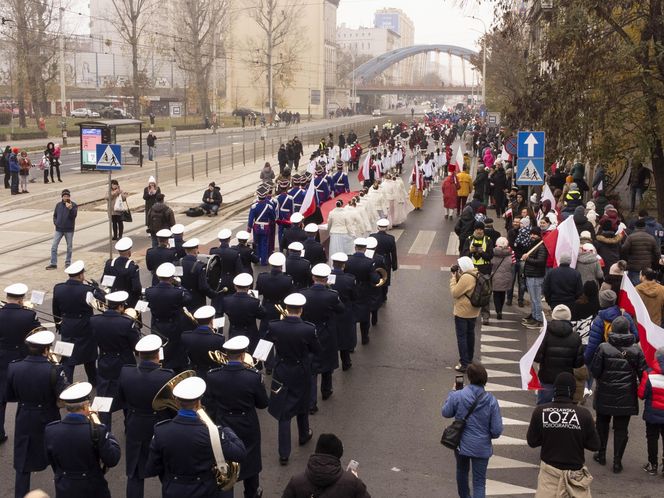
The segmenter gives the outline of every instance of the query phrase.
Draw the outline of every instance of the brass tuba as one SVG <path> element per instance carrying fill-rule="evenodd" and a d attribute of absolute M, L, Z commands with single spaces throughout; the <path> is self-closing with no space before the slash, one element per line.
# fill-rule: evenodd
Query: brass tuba
<path fill-rule="evenodd" d="M 167 382 L 158 392 L 153 399 L 152 404 L 152 408 L 157 411 L 169 408 L 174 410 L 178 410 L 177 402 L 173 394 L 173 389 L 178 383 L 187 378 L 195 376 L 196 372 L 192 370 L 187 370 L 177 375 Z M 217 486 L 224 491 L 232 489 L 237 480 L 240 470 L 240 464 L 236 462 L 225 461 L 220 466 L 215 464 L 215 474 Z M 213 439 L 213 431 L 217 431 L 217 426 L 209 417 L 203 408 L 199 408 L 196 413 L 205 424 L 210 432 L 211 442 Z"/>
<path fill-rule="evenodd" d="M 217 349 L 212 351 L 208 351 L 208 355 L 211 360 L 216 363 L 220 365 L 226 365 L 229 361 L 226 353 Z M 255 363 L 253 358 L 248 352 L 244 352 L 242 356 L 241 361 L 245 367 L 250 368 L 255 368 Z"/>
<path fill-rule="evenodd" d="M 377 283 L 373 284 L 373 288 L 374 287 L 378 288 L 381 287 L 387 283 L 388 275 L 386 270 L 382 268 L 378 267 L 379 268 L 375 268 L 375 272 L 381 277 Z"/>

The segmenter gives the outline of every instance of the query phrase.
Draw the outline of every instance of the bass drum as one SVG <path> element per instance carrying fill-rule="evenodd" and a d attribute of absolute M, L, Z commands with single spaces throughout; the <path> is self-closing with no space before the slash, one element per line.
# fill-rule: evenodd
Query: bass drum
<path fill-rule="evenodd" d="M 209 256 L 206 266 L 206 280 L 210 288 L 216 292 L 219 292 L 221 289 L 221 262 L 219 257 L 217 254 Z"/>

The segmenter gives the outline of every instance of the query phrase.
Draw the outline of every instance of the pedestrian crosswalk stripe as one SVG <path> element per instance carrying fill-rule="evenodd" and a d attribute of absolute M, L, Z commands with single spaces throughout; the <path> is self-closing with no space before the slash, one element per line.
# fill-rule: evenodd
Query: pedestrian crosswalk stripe
<path fill-rule="evenodd" d="M 515 331 L 515 328 L 510 328 L 495 326 L 486 325 L 482 325 L 481 329 L 483 333 L 484 332 L 511 332 Z"/>
<path fill-rule="evenodd" d="M 523 439 L 502 435 L 491 442 L 495 445 L 509 445 L 513 446 L 520 445 L 527 445 L 527 441 Z"/>
<path fill-rule="evenodd" d="M 489 378 L 507 378 L 520 377 L 520 374 L 517 373 L 507 372 L 502 371 L 498 370 L 487 369 L 487 373 Z"/>
<path fill-rule="evenodd" d="M 521 420 L 504 417 L 502 417 L 502 421 L 503 425 L 521 425 L 521 426 L 525 425 L 529 425 L 529 423 Z"/>
<path fill-rule="evenodd" d="M 485 389 L 490 392 L 501 392 L 520 391 L 522 390 L 520 386 L 516 387 L 517 386 L 512 386 L 500 384 L 496 384 L 490 382 L 485 385 Z"/>
<path fill-rule="evenodd" d="M 495 496 L 510 496 L 528 494 L 534 494 L 536 490 L 495 480 L 487 479 L 486 482 L 486 497 Z"/>
<path fill-rule="evenodd" d="M 521 352 L 520 350 L 501 347 L 482 344 L 481 347 L 481 352 L 484 353 L 510 353 Z"/>
<path fill-rule="evenodd" d="M 200 242 L 204 245 L 217 240 L 219 230 L 220 229 L 216 228 L 209 231 L 199 237 Z M 234 232 L 237 228 L 241 228 L 244 224 L 244 220 L 240 220 L 234 221 L 231 220 L 224 222 L 223 227 L 228 229 Z M 237 242 L 232 241 L 232 245 Z"/>
<path fill-rule="evenodd" d="M 187 225 L 185 225 L 184 229 L 185 235 L 187 231 L 191 231 L 208 224 L 212 221 L 210 220 L 197 220 Z"/>
<path fill-rule="evenodd" d="M 404 232 L 404 229 L 391 229 L 389 233 L 394 236 L 395 240 L 397 242 Z"/>
<path fill-rule="evenodd" d="M 49 322 L 42 322 L 41 325 L 48 328 L 55 327 L 56 325 L 55 323 Z"/>
<path fill-rule="evenodd" d="M 531 409 L 534 408 L 530 405 L 499 399 L 498 400 L 498 404 L 500 408 L 526 408 Z"/>
<path fill-rule="evenodd" d="M 488 469 L 504 469 L 527 468 L 537 468 L 537 465 L 517 460 L 496 455 L 494 455 L 489 459 Z"/>
<path fill-rule="evenodd" d="M 448 241 L 447 249 L 446 254 L 449 256 L 459 256 L 459 251 L 458 247 L 459 245 L 459 239 L 455 232 L 451 232 Z"/>
<path fill-rule="evenodd" d="M 412 270 L 421 270 L 421 265 L 399 265 L 399 269 Z"/>
<path fill-rule="evenodd" d="M 518 339 L 511 338 L 499 336 L 490 335 L 486 334 L 482 334 L 481 337 L 481 341 L 484 342 L 518 342 Z"/>
<path fill-rule="evenodd" d="M 480 362 L 485 365 L 509 364 L 518 364 L 519 362 L 515 360 L 506 359 L 494 357 L 485 356 L 481 356 Z"/>
<path fill-rule="evenodd" d="M 437 231 L 429 230 L 420 230 L 409 250 L 409 254 L 428 254 L 435 237 Z"/>

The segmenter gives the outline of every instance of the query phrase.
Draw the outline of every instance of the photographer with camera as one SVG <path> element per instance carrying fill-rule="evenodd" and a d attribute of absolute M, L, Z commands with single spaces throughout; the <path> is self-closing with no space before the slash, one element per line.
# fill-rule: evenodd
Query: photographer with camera
<path fill-rule="evenodd" d="M 475 327 L 476 319 L 480 312 L 480 307 L 473 306 L 471 299 L 477 280 L 476 276 L 478 271 L 470 257 L 465 256 L 458 259 L 457 264 L 451 267 L 450 286 L 450 291 L 454 301 L 454 317 L 457 342 L 459 353 L 459 362 L 455 367 L 456 371 L 465 372 L 468 366 L 473 361 L 475 338 Z"/>

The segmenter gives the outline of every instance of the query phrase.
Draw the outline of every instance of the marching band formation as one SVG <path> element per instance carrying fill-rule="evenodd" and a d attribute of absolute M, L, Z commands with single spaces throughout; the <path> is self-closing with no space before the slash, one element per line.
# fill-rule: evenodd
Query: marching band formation
<path fill-rule="evenodd" d="M 219 246 L 202 256 L 198 238 L 184 239 L 182 224 L 157 232 L 158 246 L 147 250 L 146 266 L 152 275 L 149 288 L 142 289 L 138 264 L 131 259 L 133 240 L 124 236 L 115 245 L 118 255 L 106 262 L 100 283 L 87 279 L 84 261 L 76 261 L 65 269 L 68 279 L 53 288 L 52 314 L 35 309 L 26 301 L 27 285 L 15 284 L 5 288 L 6 299 L 0 311 L 0 442 L 6 441 L 4 418 L 6 402 L 18 402 L 14 439 L 15 497 L 22 497 L 30 490 L 30 473 L 53 467 L 57 497 L 110 497 L 105 471 L 119 463 L 121 450 L 113 434 L 112 413 L 124 411 L 126 497 L 142 498 L 145 478 L 160 477 L 163 497 L 231 497 L 236 480 L 243 481 L 245 498 L 261 497 L 261 434 L 257 410 L 266 408 L 278 423 L 278 459 L 287 466 L 291 450 L 291 421 L 296 418 L 298 445 L 304 445 L 313 437 L 308 418 L 319 410 L 318 391 L 323 402 L 333 396 L 333 372 L 341 366 L 343 372 L 351 368 L 359 324 L 361 345 L 370 344 L 370 327 L 376 324 L 398 264 L 396 240 L 387 230 L 403 223 L 415 203 L 410 204 L 400 173 L 408 152 L 401 143 L 409 143 L 413 165 L 409 198 L 425 196 L 449 159 L 450 152 L 426 154 L 431 129 L 416 123 L 409 127 L 404 124 L 373 130 L 371 148 L 361 165 L 353 152 L 356 142 L 330 148 L 322 145 L 304 174 L 282 173 L 274 185 L 261 184 L 249 213 L 247 230 L 237 233 L 237 245 L 231 245 L 232 231 L 223 228 L 218 232 Z M 347 169 L 357 167 L 364 184 L 362 191 L 351 193 Z M 49 317 L 61 339 L 40 324 L 37 312 Z M 83 365 L 88 382 L 73 383 L 75 366 Z M 329 232 L 329 250 L 320 243 L 319 229 Z M 268 267 L 254 277 L 253 264 Z M 151 319 L 148 327 L 140 316 L 149 310 Z M 263 373 L 270 376 L 268 393 Z M 66 415 L 61 419 L 59 407 L 64 406 Z"/>

